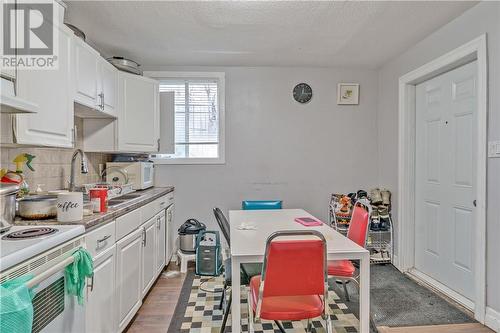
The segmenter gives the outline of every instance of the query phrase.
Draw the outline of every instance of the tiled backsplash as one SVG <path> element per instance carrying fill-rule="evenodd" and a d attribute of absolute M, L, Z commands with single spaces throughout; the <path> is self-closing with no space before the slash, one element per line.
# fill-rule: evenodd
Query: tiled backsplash
<path fill-rule="evenodd" d="M 44 184 L 43 189 L 48 190 L 67 188 L 69 182 L 71 167 L 71 159 L 74 149 L 52 148 L 32 148 L 28 147 L 14 148 L 8 148 L 2 147 L 0 150 L 0 167 L 15 170 L 15 165 L 12 161 L 18 154 L 27 153 L 37 156 L 31 164 L 35 170 L 34 172 L 24 166 L 23 171 L 25 178 L 29 185 L 31 190 L 35 190 L 37 184 Z M 103 164 L 111 160 L 112 155 L 100 153 L 85 153 L 88 160 L 89 173 L 84 175 L 80 173 L 80 157 L 78 157 L 75 166 L 75 172 L 77 184 L 96 182 L 100 180 L 99 171 L 99 164 Z M 78 128 L 77 133 L 82 133 L 81 128 L 82 122 L 77 118 L 75 118 L 75 123 Z M 83 140 L 80 135 L 77 139 L 77 148 L 81 148 Z"/>

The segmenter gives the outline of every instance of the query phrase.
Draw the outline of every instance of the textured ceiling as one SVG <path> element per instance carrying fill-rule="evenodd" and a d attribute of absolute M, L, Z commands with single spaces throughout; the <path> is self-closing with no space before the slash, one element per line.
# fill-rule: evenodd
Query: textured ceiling
<path fill-rule="evenodd" d="M 280 1 L 177 1 L 66 1 L 68 8 L 66 20 L 82 29 L 87 34 L 87 39 L 105 55 L 120 55 L 133 59 L 146 66 L 167 65 L 245 66 L 357 66 L 376 68 L 407 49 L 475 4 L 476 2 L 396 1 L 300 1 L 296 2 Z"/>

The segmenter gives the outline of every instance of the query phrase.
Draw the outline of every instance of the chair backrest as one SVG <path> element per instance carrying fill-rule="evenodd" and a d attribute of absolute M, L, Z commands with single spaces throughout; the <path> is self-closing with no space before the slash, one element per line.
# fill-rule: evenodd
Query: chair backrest
<path fill-rule="evenodd" d="M 263 210 L 278 209 L 282 209 L 282 201 L 280 200 L 259 200 L 255 201 L 245 200 L 246 201 L 242 201 L 242 209 L 245 210 Z"/>
<path fill-rule="evenodd" d="M 366 207 L 366 204 L 360 200 L 354 205 L 349 227 L 347 235 L 348 238 L 363 247 L 365 247 L 367 235 L 370 219 L 370 207 L 369 202 Z"/>
<path fill-rule="evenodd" d="M 269 237 L 266 246 L 266 254 L 262 271 L 262 297 L 271 296 L 324 295 L 327 284 L 326 242 L 322 234 L 316 231 L 313 230 L 309 231 L 283 231 L 277 232 Z M 302 235 L 314 235 L 317 239 L 305 239 L 272 240 L 277 237 L 290 236 L 299 236 Z"/>
<path fill-rule="evenodd" d="M 220 209 L 216 207 L 216 208 L 213 209 L 214 214 L 220 229 L 226 241 L 228 246 L 230 246 L 230 228 L 229 223 L 224 215 Z"/>

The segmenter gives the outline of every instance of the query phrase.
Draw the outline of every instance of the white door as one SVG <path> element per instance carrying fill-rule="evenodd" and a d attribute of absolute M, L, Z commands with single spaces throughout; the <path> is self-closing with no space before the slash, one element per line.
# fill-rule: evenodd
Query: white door
<path fill-rule="evenodd" d="M 166 223 L 165 210 L 157 215 L 157 230 L 156 235 L 157 239 L 156 244 L 156 268 L 157 274 L 160 274 L 165 266 L 166 248 Z"/>
<path fill-rule="evenodd" d="M 100 55 L 92 48 L 79 38 L 74 37 L 75 85 L 76 92 L 75 97 L 75 101 L 90 108 L 97 108 L 99 104 L 97 96 L 98 66 Z"/>
<path fill-rule="evenodd" d="M 94 273 L 91 284 L 87 288 L 86 317 L 86 332 L 91 333 L 107 333 L 116 331 L 115 320 L 109 320 L 114 317 L 115 303 L 115 258 L 116 247 L 114 246 L 98 256 L 94 259 Z"/>
<path fill-rule="evenodd" d="M 15 115 L 16 142 L 20 144 L 65 147 L 73 147 L 74 139 L 73 126 L 74 122 L 73 111 L 73 100 L 74 92 L 71 78 L 72 72 L 72 56 L 71 58 L 73 32 L 65 26 L 59 26 L 59 40 L 58 69 L 52 70 L 19 70 L 17 74 L 18 96 L 39 106 L 38 114 Z"/>
<path fill-rule="evenodd" d="M 147 221 L 143 226 L 143 235 L 142 263 L 142 296 L 145 296 L 147 292 L 152 285 L 155 279 L 157 270 L 156 267 L 156 238 L 157 218 L 156 216 Z"/>
<path fill-rule="evenodd" d="M 142 229 L 138 229 L 116 243 L 117 251 L 117 263 L 116 272 L 117 286 L 116 301 L 117 321 L 118 331 L 121 332 L 131 320 L 141 305 L 141 271 L 142 253 L 143 233 Z"/>
<path fill-rule="evenodd" d="M 100 79 L 98 83 L 98 93 L 100 96 L 98 100 L 101 104 L 104 112 L 111 115 L 116 116 L 117 101 L 118 81 L 118 71 L 115 67 L 105 60 L 101 58 L 99 62 L 99 69 Z"/>
<path fill-rule="evenodd" d="M 168 265 L 174 252 L 175 243 L 174 245 L 175 238 L 174 234 L 173 225 L 174 203 L 167 208 L 166 213 L 166 264 Z"/>
<path fill-rule="evenodd" d="M 477 81 L 476 62 L 472 62 L 416 86 L 416 183 L 415 242 L 415 268 L 453 291 L 473 302 L 475 293 L 474 266 L 475 251 L 474 236 L 475 221 L 474 216 L 474 205 L 476 186 L 476 162 L 477 155 L 475 150 L 477 137 Z"/>
<path fill-rule="evenodd" d="M 118 141 L 120 151 L 129 152 L 154 152 L 158 151 L 159 141 L 159 85 L 157 81 L 140 76 L 127 73 L 119 72 L 119 117 L 118 122 L 119 126 Z"/>

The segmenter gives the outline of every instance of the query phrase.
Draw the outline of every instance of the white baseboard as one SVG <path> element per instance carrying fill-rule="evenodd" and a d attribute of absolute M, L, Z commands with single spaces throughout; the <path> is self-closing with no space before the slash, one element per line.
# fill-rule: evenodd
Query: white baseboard
<path fill-rule="evenodd" d="M 487 326 L 496 332 L 500 332 L 500 312 L 496 311 L 489 307 L 487 307 L 486 310 L 485 321 L 485 325 Z"/>

